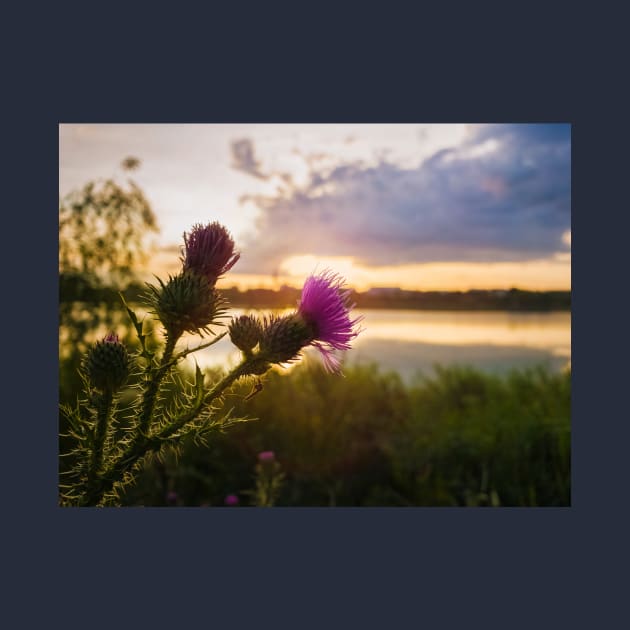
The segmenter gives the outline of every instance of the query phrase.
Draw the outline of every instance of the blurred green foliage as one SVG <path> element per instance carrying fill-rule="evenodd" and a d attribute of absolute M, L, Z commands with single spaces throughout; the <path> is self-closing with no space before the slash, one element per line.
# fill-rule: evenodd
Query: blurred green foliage
<path fill-rule="evenodd" d="M 129 177 L 124 183 L 112 178 L 103 180 L 91 181 L 59 201 L 59 290 L 60 356 L 67 360 L 83 355 L 89 345 L 106 329 L 119 329 L 122 337 L 125 333 L 127 318 L 117 292 L 137 280 L 136 272 L 139 264 L 146 260 L 148 253 L 147 236 L 159 229 L 151 205 L 139 186 Z M 123 170 L 128 172 L 139 168 L 138 158 L 128 157 L 122 163 Z"/>
<path fill-rule="evenodd" d="M 157 221 L 151 206 L 140 187 L 130 178 L 123 184 L 111 179 L 87 182 L 82 188 L 73 191 L 60 201 L 59 212 L 59 270 L 61 275 L 80 275 L 94 286 L 113 286 L 122 287 L 134 278 L 134 267 L 145 259 L 146 239 L 149 233 L 158 231 Z M 123 164 L 125 170 L 137 169 L 137 164 L 130 168 L 128 162 L 133 158 L 127 158 Z"/>
<path fill-rule="evenodd" d="M 86 182 L 84 186 L 71 192 L 59 202 L 59 363 L 60 402 L 73 404 L 82 386 L 78 371 L 82 359 L 90 345 L 109 331 L 115 331 L 131 351 L 137 347 L 137 338 L 133 332 L 118 292 L 133 287 L 134 297 L 138 287 L 137 268 L 146 258 L 150 250 L 147 236 L 159 230 L 151 204 L 139 186 L 131 179 L 111 178 Z M 135 171 L 141 163 L 137 158 L 129 157 L 122 162 L 123 172 Z M 68 444 L 60 438 L 60 452 L 64 452 Z M 65 433 L 64 420 L 60 418 L 60 433 Z"/>
<path fill-rule="evenodd" d="M 168 491 L 177 493 L 179 505 L 223 505 L 226 494 L 237 493 L 243 505 L 253 504 L 249 498 L 256 483 L 257 453 L 273 449 L 285 475 L 276 506 L 570 506 L 570 373 L 553 374 L 542 368 L 516 372 L 497 378 L 466 367 L 438 368 L 436 376 L 406 386 L 395 373 L 380 373 L 375 365 L 346 368 L 344 378 L 333 377 L 307 362 L 284 375 L 272 371 L 265 379 L 263 390 L 249 401 L 243 400 L 252 389 L 252 383 L 238 385 L 226 399 L 227 408 L 235 406 L 235 413 L 258 417 L 257 423 L 238 426 L 213 438 L 208 449 L 188 444 L 178 456 L 150 467 L 126 498 L 126 505 L 166 505 Z"/>

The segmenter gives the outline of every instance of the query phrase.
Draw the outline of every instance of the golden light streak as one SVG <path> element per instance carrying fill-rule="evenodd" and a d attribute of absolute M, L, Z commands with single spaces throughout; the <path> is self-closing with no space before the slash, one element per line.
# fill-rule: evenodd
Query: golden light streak
<path fill-rule="evenodd" d="M 560 356 L 571 356 L 571 313 L 547 313 L 543 315 L 494 312 L 386 311 L 356 311 L 365 315 L 365 329 L 355 342 L 357 346 L 371 339 L 379 339 L 459 346 L 469 345 L 516 346 L 550 350 Z"/>
<path fill-rule="evenodd" d="M 517 288 L 525 290 L 571 290 L 571 256 L 569 252 L 559 252 L 549 259 L 517 262 L 479 263 L 458 262 L 413 264 L 407 265 L 372 267 L 361 266 L 351 257 L 320 257 L 312 255 L 293 256 L 286 259 L 277 275 L 261 274 L 238 274 L 238 266 L 218 283 L 219 289 L 236 286 L 241 290 L 256 288 L 278 289 L 283 285 L 301 287 L 306 277 L 312 272 L 329 268 L 344 276 L 349 286 L 363 292 L 373 287 L 399 287 L 406 290 L 435 291 L 465 291 L 473 289 L 504 289 Z M 154 274 L 164 278 L 168 273 L 177 274 L 181 267 L 177 252 L 169 250 L 154 254 L 142 275 L 150 282 Z"/>

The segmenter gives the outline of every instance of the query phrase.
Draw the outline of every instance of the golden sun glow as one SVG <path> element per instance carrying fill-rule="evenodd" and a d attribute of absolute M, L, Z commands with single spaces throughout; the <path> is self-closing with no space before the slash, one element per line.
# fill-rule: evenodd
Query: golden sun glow
<path fill-rule="evenodd" d="M 549 259 L 519 262 L 481 263 L 448 262 L 374 267 L 370 268 L 359 264 L 351 257 L 318 257 L 310 255 L 288 257 L 281 268 L 285 278 L 295 279 L 287 284 L 298 283 L 307 275 L 315 270 L 329 267 L 346 277 L 348 284 L 361 291 L 378 286 L 398 287 L 409 290 L 452 290 L 487 289 L 507 289 L 513 287 L 531 290 L 570 290 L 571 269 L 570 254 L 563 256 Z"/>
<path fill-rule="evenodd" d="M 359 291 L 364 291 L 374 287 L 399 287 L 406 290 L 443 291 L 464 291 L 472 289 L 508 289 L 514 287 L 526 290 L 571 290 L 571 253 L 563 252 L 548 259 L 519 262 L 479 263 L 458 262 L 417 264 L 375 267 L 367 267 L 358 263 L 351 257 L 319 257 L 312 255 L 291 256 L 281 265 L 278 275 L 238 274 L 238 266 L 219 282 L 218 287 L 223 288 L 235 286 L 242 290 L 253 288 L 279 289 L 283 285 L 300 287 L 309 274 L 329 268 L 345 277 L 348 285 Z M 154 275 L 177 274 L 181 265 L 177 256 L 168 250 L 151 257 L 150 266 L 145 273 L 146 279 L 151 280 Z"/>

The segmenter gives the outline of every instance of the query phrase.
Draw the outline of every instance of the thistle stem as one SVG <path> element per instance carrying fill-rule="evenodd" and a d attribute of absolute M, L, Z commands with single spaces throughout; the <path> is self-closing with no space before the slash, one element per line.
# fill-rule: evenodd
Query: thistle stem
<path fill-rule="evenodd" d="M 97 426 L 92 463 L 88 475 L 88 481 L 85 494 L 82 501 L 82 505 L 98 505 L 104 493 L 110 489 L 116 481 L 121 479 L 126 471 L 130 469 L 134 462 L 146 452 L 147 434 L 149 430 L 155 406 L 156 397 L 161 383 L 168 370 L 172 366 L 171 359 L 179 336 L 168 335 L 164 351 L 158 368 L 154 371 L 144 393 L 143 401 L 135 437 L 132 441 L 128 450 L 119 461 L 118 466 L 114 465 L 116 477 L 110 482 L 103 478 L 113 473 L 112 468 L 99 474 L 102 464 L 104 439 L 106 434 L 107 420 L 112 401 L 112 396 L 109 392 L 109 401 L 107 400 L 108 392 L 104 393 L 103 404 L 99 404 Z M 131 452 L 134 454 L 134 461 L 121 467 L 120 462 L 127 459 L 126 455 Z M 101 414 L 105 414 L 103 420 Z"/>
<path fill-rule="evenodd" d="M 87 487 L 86 494 L 91 491 L 98 479 L 98 475 L 103 463 L 103 452 L 106 435 L 113 402 L 113 392 L 107 388 L 99 397 L 97 404 L 97 416 L 93 442 L 92 455 L 88 470 L 87 479 Z"/>
<path fill-rule="evenodd" d="M 217 398 L 240 377 L 249 373 L 250 359 L 248 357 L 243 361 L 212 388 L 205 397 L 205 404 L 210 404 Z"/>
<path fill-rule="evenodd" d="M 153 374 L 144 395 L 141 413 L 138 424 L 138 437 L 146 435 L 149 430 L 155 406 L 155 402 L 159 387 L 168 369 L 172 366 L 170 362 L 179 336 L 169 335 L 167 337 L 165 348 L 159 367 Z"/>
<path fill-rule="evenodd" d="M 137 462 L 150 451 L 158 451 L 162 446 L 164 440 L 197 417 L 205 407 L 209 405 L 240 377 L 249 373 L 250 359 L 246 359 L 230 372 L 209 391 L 200 403 L 153 436 L 149 436 L 145 433 L 139 433 L 126 450 L 114 464 L 102 474 L 88 490 L 84 498 L 84 505 L 98 505 L 105 493 L 111 490 L 115 483 L 122 480 L 126 472 L 130 471 Z M 162 364 L 166 364 L 163 357 Z"/>
<path fill-rule="evenodd" d="M 110 415 L 113 402 L 113 392 L 107 389 L 103 394 L 98 406 L 97 415 L 97 422 L 95 438 L 95 447 L 93 453 L 93 467 L 94 473 L 98 471 L 102 465 L 104 444 Z"/>
<path fill-rule="evenodd" d="M 172 435 L 178 430 L 197 417 L 204 407 L 208 406 L 217 398 L 240 377 L 249 373 L 249 360 L 246 359 L 229 373 L 208 392 L 200 404 L 181 416 L 157 434 L 155 437 L 160 440 L 167 438 Z"/>

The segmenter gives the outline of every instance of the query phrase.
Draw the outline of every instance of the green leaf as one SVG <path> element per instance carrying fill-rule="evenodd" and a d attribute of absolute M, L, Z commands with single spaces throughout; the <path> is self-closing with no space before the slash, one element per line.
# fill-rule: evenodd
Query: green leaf
<path fill-rule="evenodd" d="M 135 313 L 128 305 L 125 300 L 123 295 L 119 291 L 119 295 L 124 306 L 127 311 L 136 331 L 138 335 L 141 339 L 141 342 L 144 338 L 144 335 L 142 333 L 142 325 L 139 321 Z"/>
<path fill-rule="evenodd" d="M 204 379 L 204 375 L 198 365 L 196 361 L 195 364 L 195 406 L 201 404 L 204 398 L 205 394 Z"/>
<path fill-rule="evenodd" d="M 119 295 L 136 331 L 142 350 L 141 356 L 151 361 L 155 353 L 147 349 L 146 342 L 145 342 L 147 335 L 144 333 L 146 327 L 148 331 L 148 328 L 145 324 L 145 318 L 140 323 L 135 313 L 126 302 L 123 295 L 119 291 Z"/>

